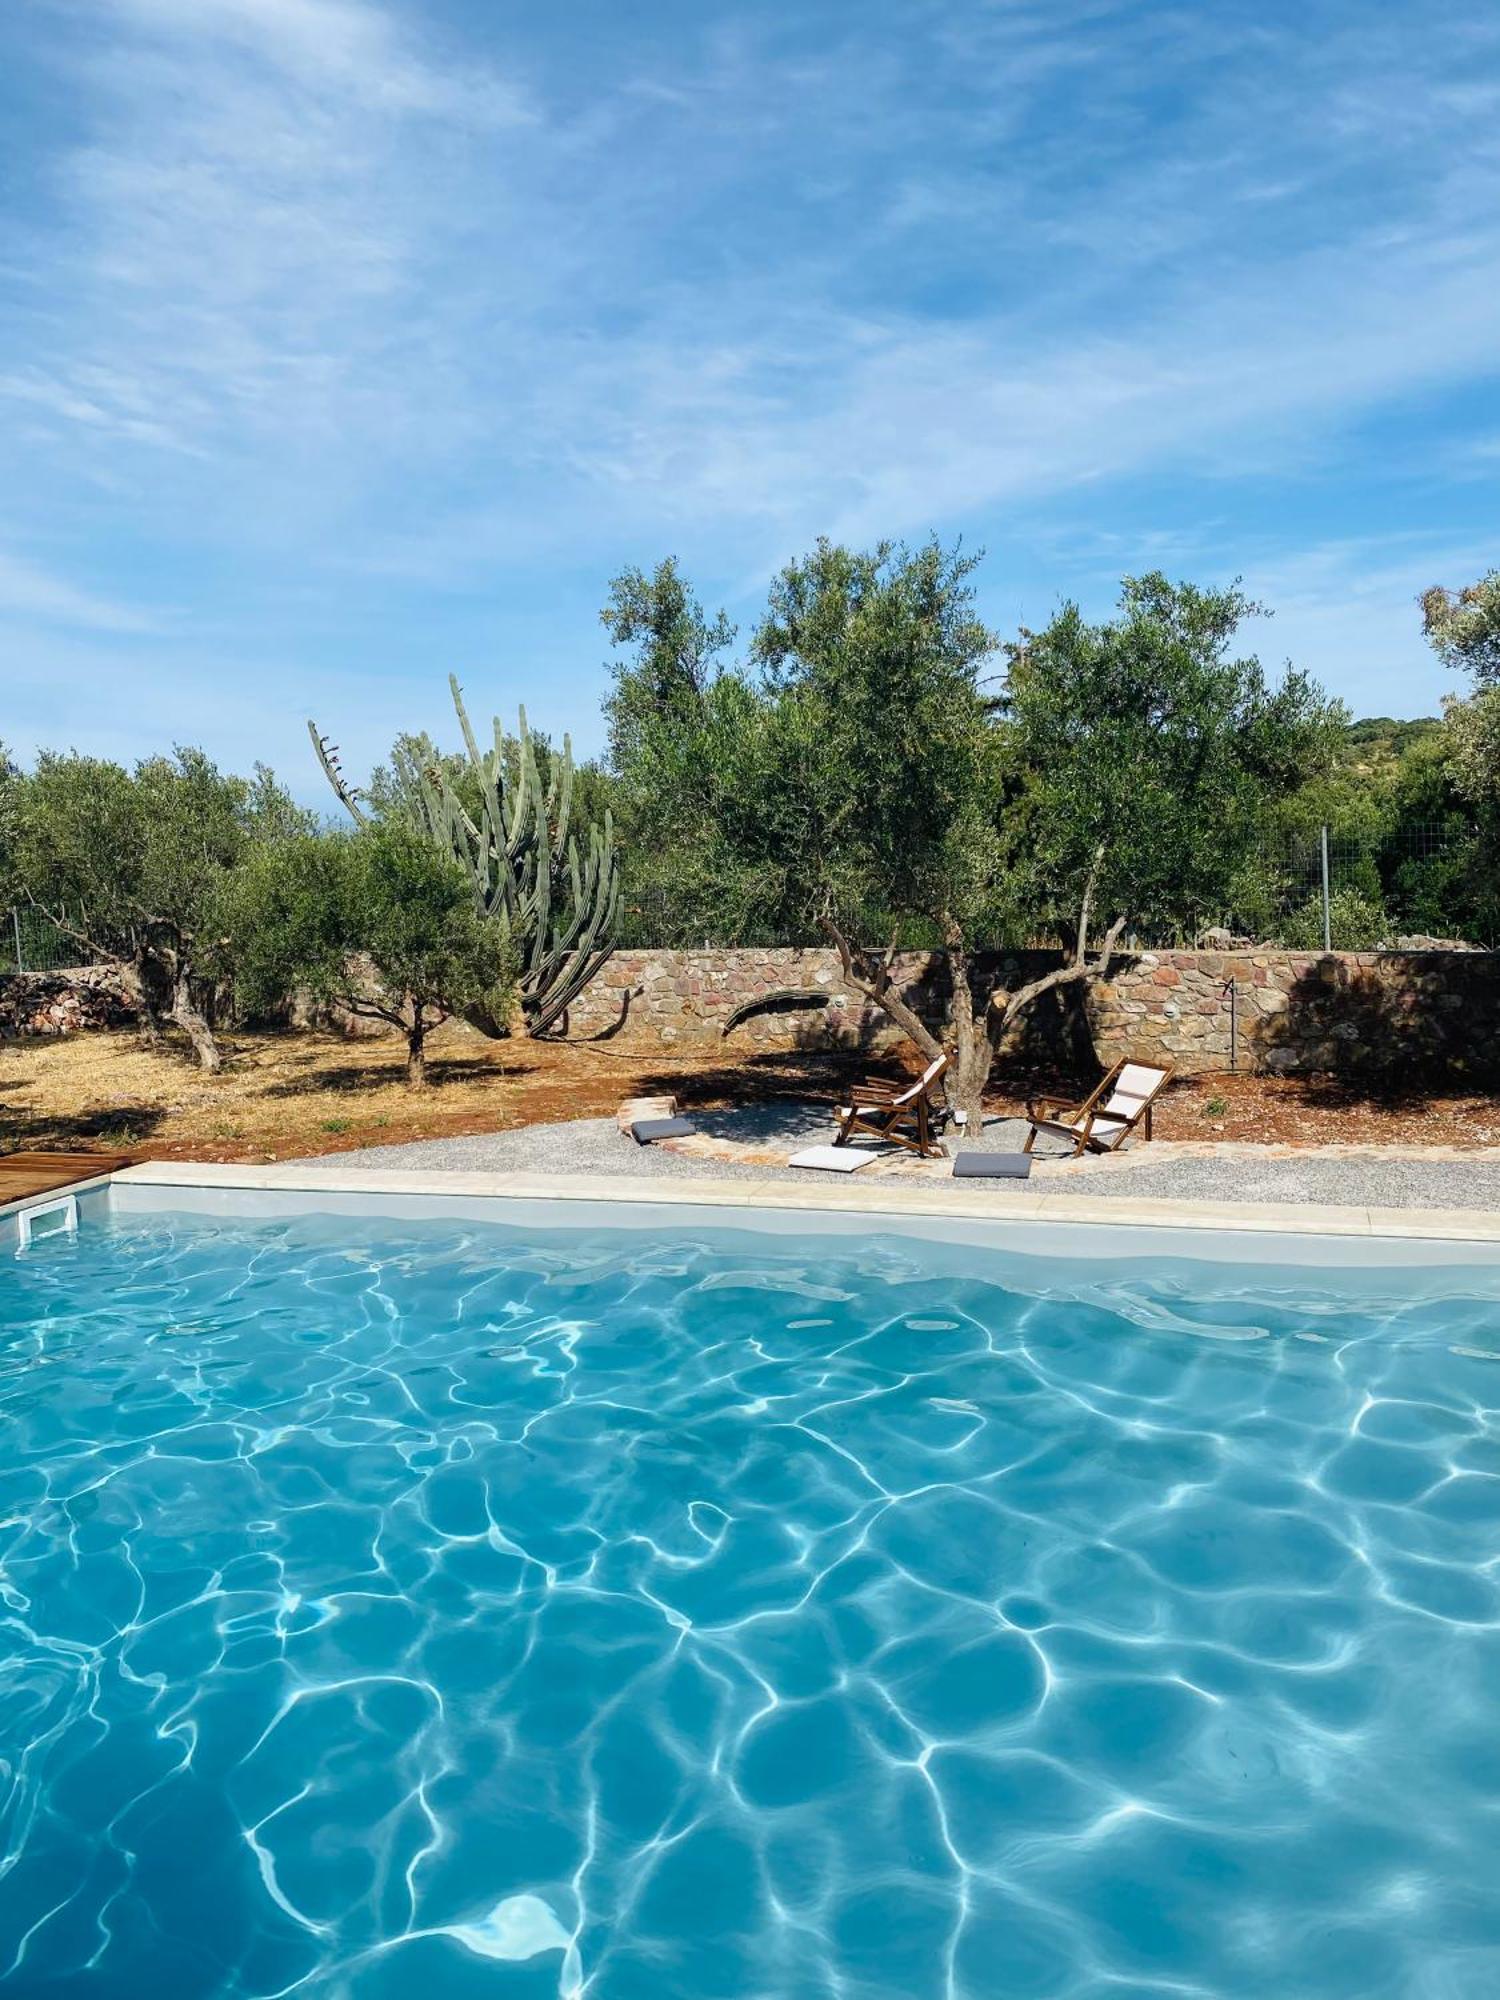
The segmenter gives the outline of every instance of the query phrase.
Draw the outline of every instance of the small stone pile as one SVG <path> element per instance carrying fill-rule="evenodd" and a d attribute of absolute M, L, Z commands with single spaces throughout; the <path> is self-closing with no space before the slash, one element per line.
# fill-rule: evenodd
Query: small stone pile
<path fill-rule="evenodd" d="M 27 973 L 0 975 L 0 1038 L 64 1036 L 87 1029 L 109 1028 L 134 1023 L 139 1010 L 119 970 L 113 967 L 89 967 L 51 973 Z"/>

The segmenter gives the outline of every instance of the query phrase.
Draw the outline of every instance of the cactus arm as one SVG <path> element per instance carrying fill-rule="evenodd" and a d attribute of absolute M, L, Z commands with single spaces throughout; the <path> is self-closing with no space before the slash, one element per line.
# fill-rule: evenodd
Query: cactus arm
<path fill-rule="evenodd" d="M 462 696 L 462 688 L 455 674 L 450 674 L 449 679 L 450 690 L 470 760 L 475 768 L 482 771 L 483 763 Z"/>
<path fill-rule="evenodd" d="M 570 736 L 564 733 L 560 771 L 560 789 L 556 817 L 556 841 L 559 852 L 567 848 L 574 782 L 574 770 Z"/>
<path fill-rule="evenodd" d="M 338 756 L 337 746 L 329 743 L 318 730 L 314 721 L 309 719 L 307 726 L 312 743 L 324 773 L 340 801 L 358 824 L 365 824 L 367 817 L 359 803 L 361 795 L 344 777 Z"/>
<path fill-rule="evenodd" d="M 396 767 L 423 835 L 460 865 L 472 881 L 476 903 L 516 952 L 519 961 L 518 1000 L 528 1035 L 546 1034 L 610 958 L 622 904 L 619 860 L 612 815 L 606 809 L 603 826 L 581 828 L 587 843 L 571 831 L 576 792 L 571 743 L 566 734 L 545 783 L 524 708 L 519 713 L 518 770 L 515 785 L 508 783 L 504 733 L 497 717 L 493 723 L 493 746 L 481 754 L 456 676 L 450 676 L 450 687 L 469 762 L 479 785 L 478 819 L 471 814 L 440 764 L 423 765 L 397 754 Z M 336 752 L 310 723 L 309 731 L 325 774 L 343 805 L 360 824 L 367 820 L 360 793 L 344 778 Z M 486 1033 L 501 1032 L 493 1016 L 480 1007 L 470 1017 Z"/>
<path fill-rule="evenodd" d="M 530 968 L 535 973 L 540 967 L 547 947 L 552 908 L 552 885 L 553 861 L 548 820 L 543 799 L 540 772 L 528 737 L 524 744 L 525 763 L 523 781 L 534 793 L 536 826 L 536 863 L 532 907 L 528 914 L 534 926 Z"/>

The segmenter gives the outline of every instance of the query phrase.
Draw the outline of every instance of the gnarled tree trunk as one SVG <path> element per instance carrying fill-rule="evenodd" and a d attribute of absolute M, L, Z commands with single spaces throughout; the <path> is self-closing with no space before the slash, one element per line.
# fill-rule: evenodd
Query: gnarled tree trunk
<path fill-rule="evenodd" d="M 179 970 L 174 978 L 170 1018 L 188 1037 L 201 1068 L 209 1074 L 217 1073 L 222 1065 L 221 1053 L 208 1021 L 192 997 L 189 979 L 186 972 Z"/>
<path fill-rule="evenodd" d="M 1125 920 L 1115 918 L 1096 953 L 1090 954 L 1089 939 L 1097 881 L 1105 853 L 1102 847 L 1096 853 L 1083 895 L 1071 956 L 1064 964 L 1012 991 L 995 988 L 980 996 L 974 992 L 970 953 L 960 925 L 949 916 L 943 922 L 953 989 L 950 1064 L 944 1076 L 945 1099 L 957 1121 L 975 1133 L 983 1122 L 983 1099 L 995 1060 L 1011 1027 L 1046 993 L 1068 985 L 1086 985 L 1107 977 Z M 893 985 L 894 941 L 878 959 L 871 959 L 851 945 L 831 918 L 824 916 L 823 928 L 837 946 L 845 981 L 881 1009 L 929 1061 L 944 1051 L 939 1039 Z"/>

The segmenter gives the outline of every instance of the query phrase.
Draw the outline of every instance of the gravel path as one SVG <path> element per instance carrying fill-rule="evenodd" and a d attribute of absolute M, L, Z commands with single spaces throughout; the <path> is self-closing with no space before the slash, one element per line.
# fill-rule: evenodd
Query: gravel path
<path fill-rule="evenodd" d="M 1271 1202 L 1388 1207 L 1468 1208 L 1500 1211 L 1500 1162 L 1453 1160 L 1287 1158 L 1268 1155 L 1262 1158 L 1191 1156 L 1025 1183 L 991 1183 L 1111 1199 Z M 425 1141 L 340 1154 L 338 1164 L 358 1170 L 388 1168 L 754 1180 L 815 1178 L 796 1169 L 685 1157 L 625 1140 L 611 1117 L 534 1126 L 492 1135 Z M 801 1106 L 761 1106 L 725 1113 L 695 1113 L 699 1130 L 763 1143 L 818 1144 L 832 1137 L 827 1111 Z M 1019 1120 L 1000 1120 L 986 1127 L 980 1143 L 987 1149 L 1019 1149 L 1026 1127 Z"/>
<path fill-rule="evenodd" d="M 684 1157 L 657 1146 L 640 1146 L 622 1136 L 613 1117 L 531 1126 L 498 1134 L 431 1140 L 338 1154 L 339 1167 L 383 1169 L 408 1167 L 435 1170 L 762 1180 L 767 1178 L 808 1179 L 805 1171 Z M 826 1116 L 812 1131 L 793 1134 L 809 1144 L 828 1139 L 832 1130 Z M 699 1117 L 700 1128 L 709 1130 L 708 1119 Z"/>
<path fill-rule="evenodd" d="M 1493 1161 L 1384 1159 L 1271 1158 L 1263 1159 L 1190 1157 L 1090 1177 L 1082 1174 L 1066 1181 L 1067 1192 L 1110 1198 L 1343 1205 L 1391 1208 L 1437 1208 L 1500 1211 L 1500 1164 Z"/>

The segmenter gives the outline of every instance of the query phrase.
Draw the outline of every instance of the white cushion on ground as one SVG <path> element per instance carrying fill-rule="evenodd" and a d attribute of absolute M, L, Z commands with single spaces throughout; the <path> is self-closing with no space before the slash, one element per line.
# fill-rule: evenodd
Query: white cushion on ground
<path fill-rule="evenodd" d="M 787 1165 L 794 1167 L 848 1173 L 868 1164 L 880 1156 L 874 1151 L 822 1144 L 806 1148 L 791 1156 Z"/>

